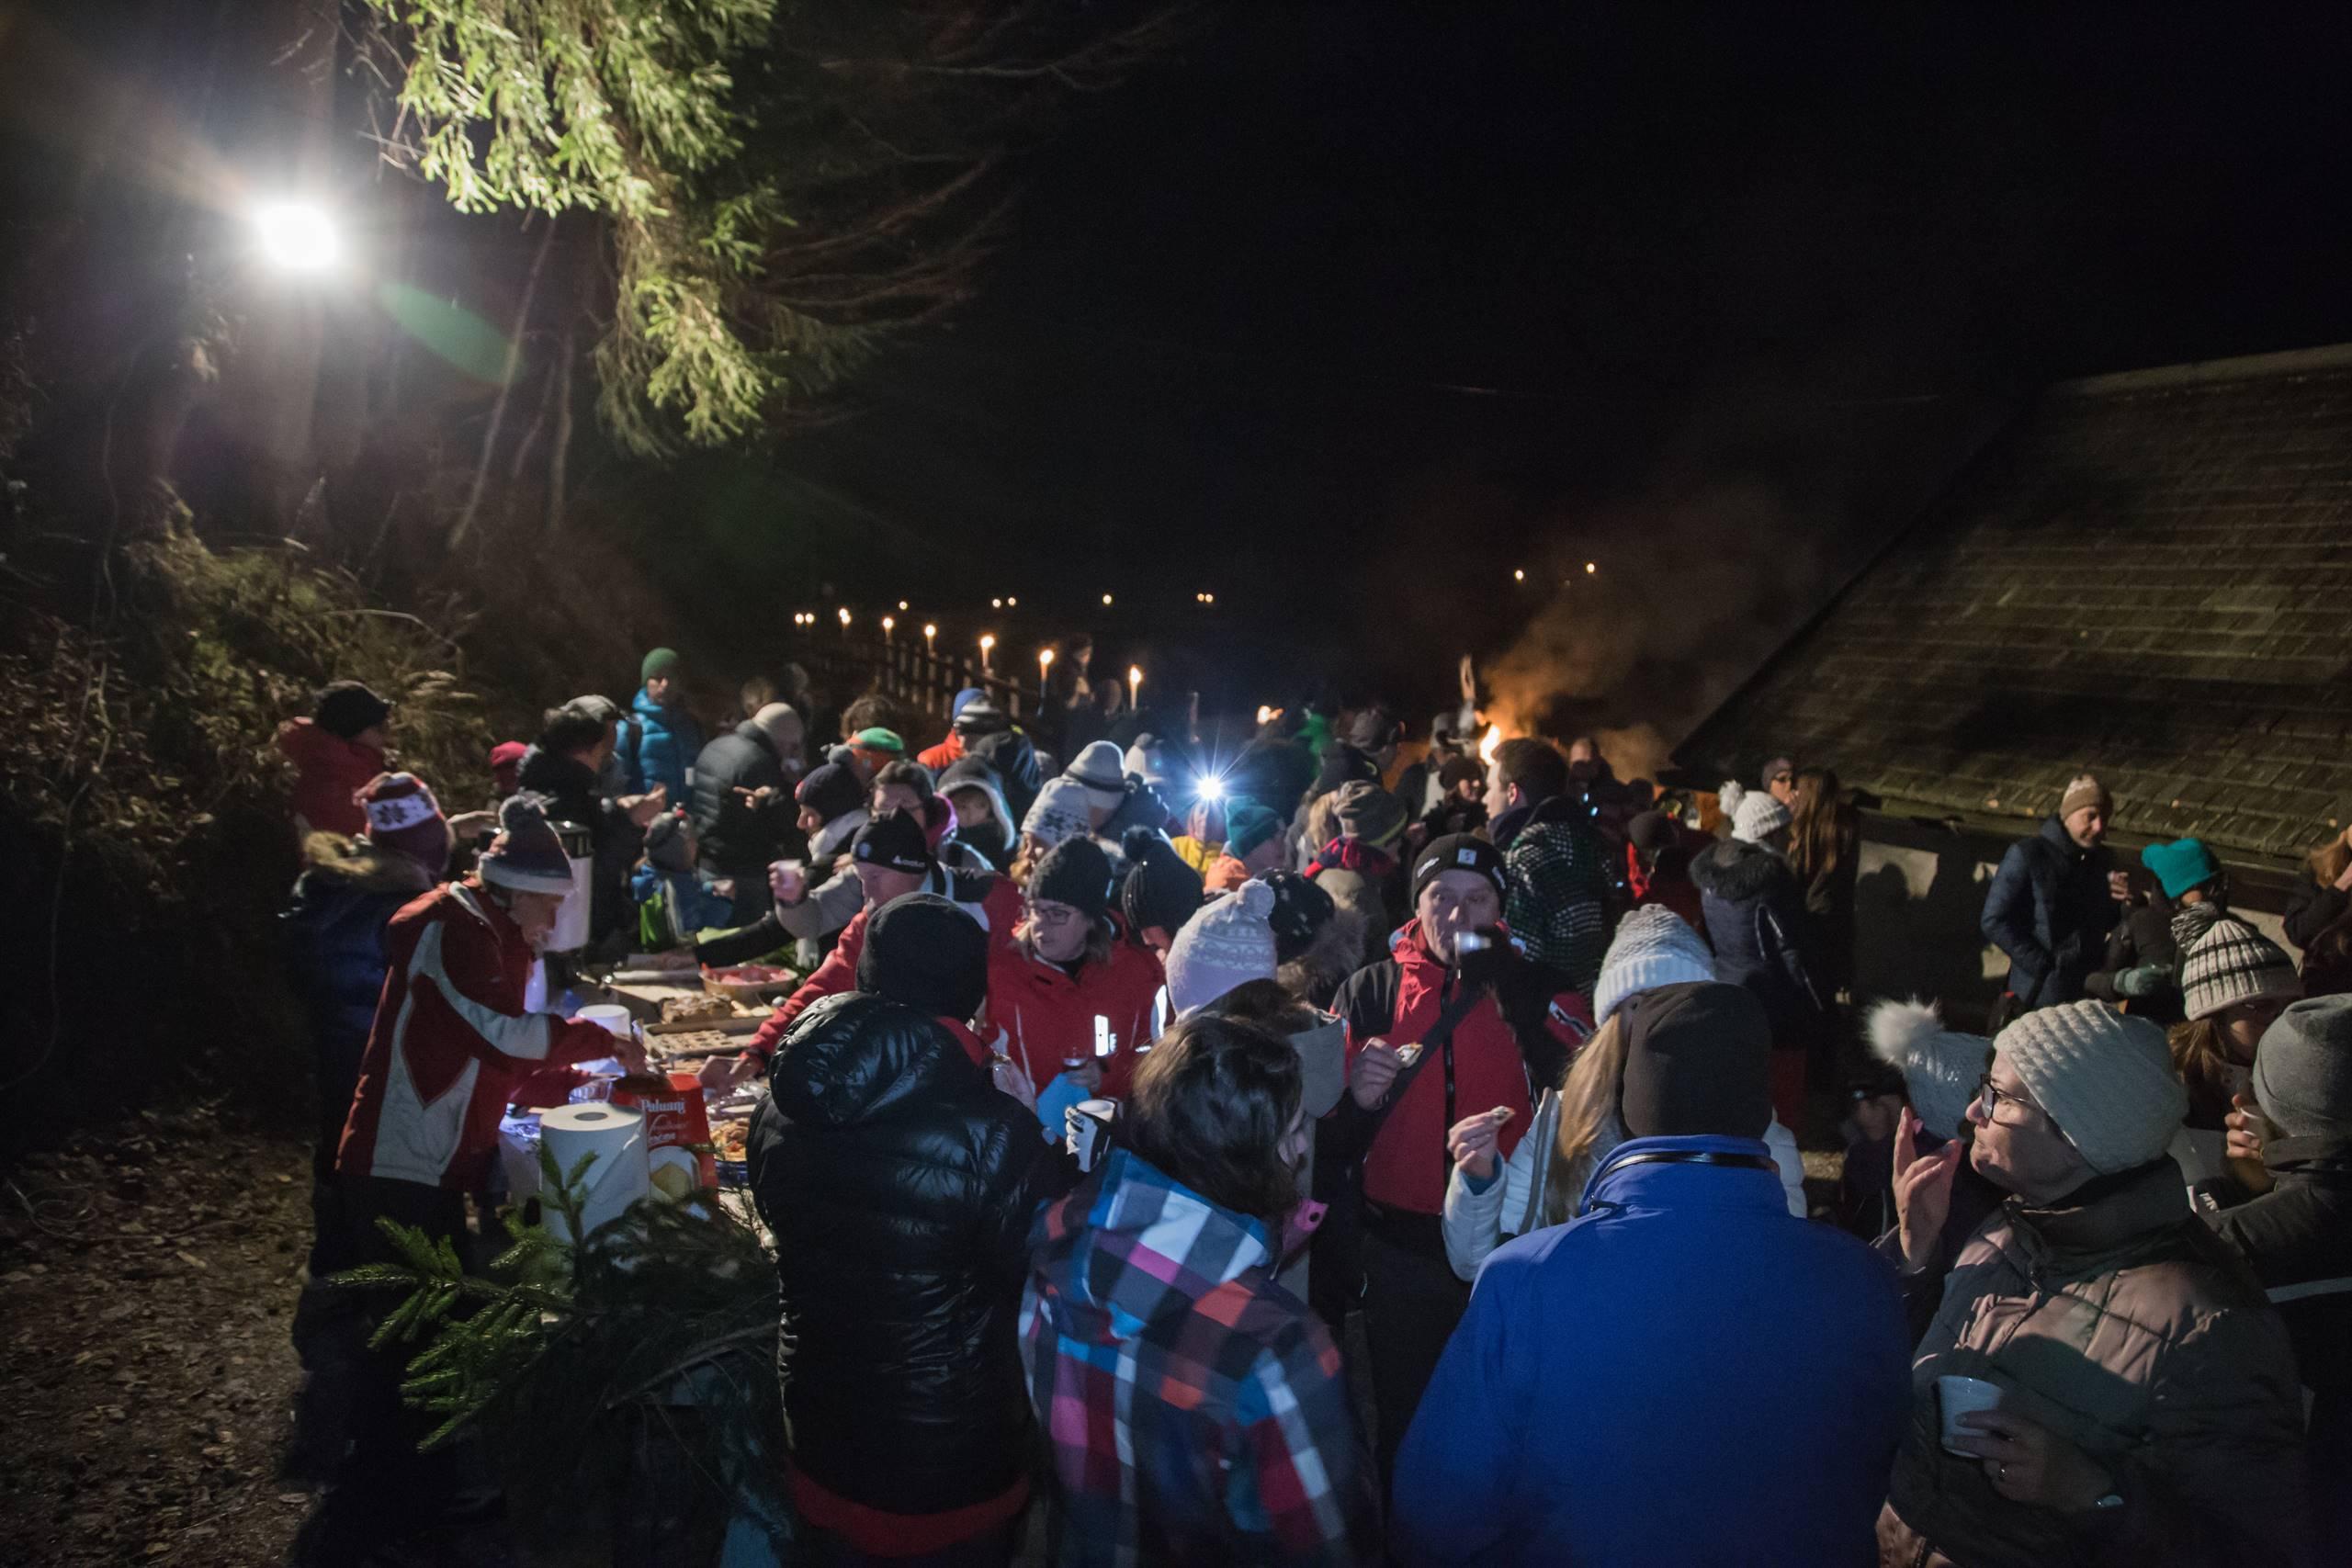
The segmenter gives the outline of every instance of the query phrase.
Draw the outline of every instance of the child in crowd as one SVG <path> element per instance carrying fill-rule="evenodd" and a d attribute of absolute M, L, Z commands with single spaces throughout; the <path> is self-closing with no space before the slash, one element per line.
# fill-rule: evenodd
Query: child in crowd
<path fill-rule="evenodd" d="M 698 847 L 692 824 L 684 810 L 673 810 L 654 818 L 645 830 L 644 855 L 633 873 L 631 889 L 639 912 L 640 931 L 649 947 L 659 951 L 704 930 L 725 928 L 731 924 L 733 889 L 729 881 L 707 877 L 698 871 Z"/>

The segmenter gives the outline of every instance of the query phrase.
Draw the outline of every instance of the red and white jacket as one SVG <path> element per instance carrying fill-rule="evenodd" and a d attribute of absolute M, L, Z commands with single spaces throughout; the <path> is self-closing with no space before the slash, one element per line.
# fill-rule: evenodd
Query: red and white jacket
<path fill-rule="evenodd" d="M 468 1191 L 483 1185 L 495 1165 L 499 1121 L 508 1103 L 560 1103 L 579 1075 L 553 1069 L 613 1055 L 613 1039 L 600 1026 L 525 1010 L 524 993 L 535 955 L 512 919 L 475 878 L 426 893 L 393 916 L 387 931 L 390 961 L 339 1153 L 338 1171 Z"/>
<path fill-rule="evenodd" d="M 1152 952 L 1127 940 L 1122 929 L 1113 942 L 1108 961 L 1083 964 L 1075 976 L 1054 964 L 1030 956 L 1013 942 L 991 951 L 985 1035 L 1019 1064 L 1041 1091 L 1062 1071 L 1065 1057 L 1094 1059 L 1094 1017 L 1104 1017 L 1114 1042 L 1114 1055 L 1103 1064 L 1102 1096 L 1124 1099 L 1139 1059 L 1136 1052 L 1153 1043 L 1155 1005 L 1165 980 L 1162 963 Z"/>

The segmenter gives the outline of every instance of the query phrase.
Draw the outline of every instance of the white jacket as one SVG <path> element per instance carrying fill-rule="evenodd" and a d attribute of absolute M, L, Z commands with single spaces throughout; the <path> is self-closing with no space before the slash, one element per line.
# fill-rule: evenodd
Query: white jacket
<path fill-rule="evenodd" d="M 1442 1233 L 1450 1264 L 1459 1278 L 1473 1281 L 1488 1255 L 1505 1240 L 1544 1228 L 1551 1149 L 1555 1138 L 1560 1104 L 1556 1091 L 1546 1090 L 1538 1102 L 1528 1129 L 1503 1168 L 1501 1179 L 1476 1191 L 1458 1167 L 1451 1173 L 1443 1203 Z M 1763 1136 L 1780 1176 L 1790 1213 L 1800 1219 L 1808 1216 L 1801 1156 L 1792 1134 L 1774 1119 Z M 1612 1111 L 1573 1178 L 1580 1182 L 1598 1162 L 1626 1139 L 1625 1128 Z"/>

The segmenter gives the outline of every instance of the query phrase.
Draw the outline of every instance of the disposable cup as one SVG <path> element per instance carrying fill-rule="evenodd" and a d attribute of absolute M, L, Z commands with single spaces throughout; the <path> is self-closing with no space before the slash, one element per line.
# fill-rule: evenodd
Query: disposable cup
<path fill-rule="evenodd" d="M 1081 1171 L 1091 1171 L 1102 1156 L 1108 1146 L 1111 1124 L 1118 1108 L 1109 1100 L 1094 1099 L 1077 1102 L 1066 1111 L 1065 1119 L 1069 1151 L 1075 1156 Z"/>
<path fill-rule="evenodd" d="M 1958 1417 L 1966 1413 L 1996 1409 L 2002 1402 L 2002 1390 L 1997 1384 L 1980 1379 L 1957 1375 L 1944 1375 L 1936 1379 L 1940 1415 L 1940 1441 L 1946 1450 L 1964 1457 L 1975 1458 L 1954 1447 L 1955 1440 L 1968 1431 L 1958 1425 Z"/>
<path fill-rule="evenodd" d="M 631 1014 L 626 1007 L 610 1004 L 596 1004 L 580 1008 L 575 1016 L 577 1021 L 596 1024 L 616 1037 L 626 1038 L 630 1034 Z"/>

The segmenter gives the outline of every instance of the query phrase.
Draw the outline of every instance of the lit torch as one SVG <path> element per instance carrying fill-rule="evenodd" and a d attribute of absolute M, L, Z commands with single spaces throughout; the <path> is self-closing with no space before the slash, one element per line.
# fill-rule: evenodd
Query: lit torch
<path fill-rule="evenodd" d="M 1137 698 L 1140 683 L 1144 676 L 1139 667 L 1131 665 L 1127 675 L 1130 691 L 1129 706 L 1131 710 L 1138 709 Z"/>
<path fill-rule="evenodd" d="M 1478 748 L 1482 761 L 1491 765 L 1505 738 L 1499 725 L 1490 725 Z"/>

